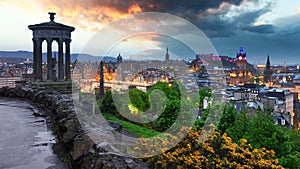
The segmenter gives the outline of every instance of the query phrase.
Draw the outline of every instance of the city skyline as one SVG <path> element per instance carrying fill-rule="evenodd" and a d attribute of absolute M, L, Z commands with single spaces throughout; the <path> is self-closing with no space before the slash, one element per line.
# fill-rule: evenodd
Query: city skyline
<path fill-rule="evenodd" d="M 250 63 L 261 64 L 265 63 L 268 55 L 270 55 L 271 64 L 282 64 L 286 61 L 287 64 L 293 64 L 300 63 L 298 43 L 300 38 L 299 28 L 300 26 L 300 1 L 294 1 L 290 0 L 290 4 L 282 0 L 273 1 L 267 0 L 217 1 L 191 1 L 187 2 L 175 1 L 171 4 L 164 1 L 155 1 L 151 3 L 147 1 L 132 1 L 125 3 L 122 1 L 116 1 L 116 4 L 112 4 L 105 0 L 101 1 L 95 1 L 93 0 L 81 2 L 73 1 L 45 1 L 41 2 L 33 0 L 28 3 L 28 1 L 0 1 L 2 26 L 3 31 L 1 33 L 1 50 L 7 51 L 22 50 L 32 51 L 31 33 L 27 27 L 29 25 L 49 21 L 48 11 L 52 11 L 57 13 L 55 21 L 76 27 L 72 39 L 71 53 L 80 53 L 84 47 L 93 36 L 93 35 L 107 24 L 120 18 L 123 18 L 131 14 L 142 12 L 166 12 L 186 19 L 197 27 L 206 34 L 214 46 L 219 55 L 227 55 L 234 58 L 240 46 L 244 47 Z M 130 48 L 126 48 L 133 51 L 142 46 L 147 49 L 138 52 L 142 54 L 163 51 L 163 53 L 168 46 L 170 51 L 170 58 L 175 55 L 171 52 L 178 53 L 176 50 L 185 51 L 180 43 L 173 43 L 170 38 L 162 38 L 161 36 L 145 34 L 146 35 L 135 36 L 122 41 L 122 43 L 129 43 Z M 116 56 L 121 52 L 126 56 L 126 51 L 120 51 L 111 51 L 111 55 Z M 182 54 L 193 58 L 192 52 Z M 141 25 L 140 29 L 144 29 Z"/>

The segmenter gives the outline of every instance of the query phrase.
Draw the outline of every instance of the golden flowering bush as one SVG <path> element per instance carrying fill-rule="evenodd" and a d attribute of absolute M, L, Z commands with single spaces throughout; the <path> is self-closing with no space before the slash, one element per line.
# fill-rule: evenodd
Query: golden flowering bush
<path fill-rule="evenodd" d="M 239 168 L 243 169 L 260 168 L 266 168 L 264 169 L 273 168 L 284 168 L 278 165 L 278 160 L 274 158 L 275 152 L 272 150 L 268 150 L 264 148 L 260 149 L 256 149 L 252 148 L 250 144 L 247 144 L 247 139 L 241 139 L 240 143 L 239 145 L 232 142 L 231 138 L 226 135 L 227 134 L 221 135 L 217 132 L 215 132 L 209 137 L 203 141 L 200 140 L 200 132 L 204 132 L 203 130 L 201 131 L 192 130 L 188 134 L 177 146 L 167 151 L 163 147 L 160 151 L 163 152 L 159 155 L 149 159 L 151 169 L 152 168 L 197 168 L 201 169 L 206 168 L 230 168 L 234 169 Z M 164 145 L 168 145 L 168 141 L 177 141 L 175 136 L 166 135 L 168 136 L 165 138 L 157 138 L 157 143 Z M 158 151 L 149 149 L 147 141 L 141 138 L 140 143 L 144 145 L 139 147 L 136 151 L 147 151 L 149 154 L 153 151 Z M 177 134 L 183 133 L 191 128 L 184 128 Z"/>

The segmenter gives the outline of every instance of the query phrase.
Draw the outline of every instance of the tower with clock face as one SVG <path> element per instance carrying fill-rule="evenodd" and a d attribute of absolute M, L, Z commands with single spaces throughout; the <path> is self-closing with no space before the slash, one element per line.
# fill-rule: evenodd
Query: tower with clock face
<path fill-rule="evenodd" d="M 252 72 L 250 70 L 248 66 L 247 68 L 247 57 L 246 53 L 243 48 L 242 46 L 236 56 L 235 61 L 236 65 L 236 69 L 230 72 L 230 80 L 229 85 L 232 86 L 243 86 L 244 84 L 251 83 L 250 80 L 252 76 Z"/>
<path fill-rule="evenodd" d="M 238 69 L 237 72 L 239 73 L 237 73 L 239 77 L 239 84 L 243 84 L 247 83 L 249 79 L 248 74 L 249 74 L 247 70 L 247 57 L 246 52 L 245 52 L 243 47 L 242 46 L 237 54 L 236 59 L 236 65 Z"/>
<path fill-rule="evenodd" d="M 243 48 L 242 46 L 237 54 L 236 59 L 236 66 L 238 67 L 239 71 L 244 72 L 246 71 L 247 61 L 246 53 Z"/>

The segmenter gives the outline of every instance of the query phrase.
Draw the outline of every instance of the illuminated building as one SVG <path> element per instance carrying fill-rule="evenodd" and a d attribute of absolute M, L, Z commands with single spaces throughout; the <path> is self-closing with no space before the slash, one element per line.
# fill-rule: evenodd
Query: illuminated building
<path fill-rule="evenodd" d="M 78 62 L 76 60 L 73 66 L 74 68 L 72 72 L 72 77 L 73 81 L 77 82 L 83 92 L 89 92 L 95 88 L 93 87 L 98 85 L 96 84 L 99 84 L 101 78 L 100 73 L 100 66 L 98 62 Z M 103 79 L 105 82 L 110 81 L 114 81 L 116 77 L 115 72 L 118 66 L 122 61 L 122 58 L 120 54 L 119 54 L 117 58 L 117 59 L 109 57 L 103 57 L 103 62 L 102 66 L 103 74 Z"/>
<path fill-rule="evenodd" d="M 252 75 L 251 71 L 247 69 L 247 58 L 246 53 L 242 47 L 241 47 L 239 51 L 236 56 L 236 70 L 233 70 L 230 74 L 230 86 L 243 85 L 250 82 L 250 77 L 251 79 Z"/>
<path fill-rule="evenodd" d="M 160 81 L 161 82 L 165 82 L 167 83 L 172 82 L 174 81 L 173 77 L 171 77 L 169 73 L 160 69 L 151 68 L 147 68 L 137 73 L 134 77 L 133 82 L 139 83 L 154 84 Z"/>
<path fill-rule="evenodd" d="M 266 67 L 266 65 L 265 64 L 259 64 L 255 67 L 257 67 L 257 69 L 262 69 L 263 71 Z"/>

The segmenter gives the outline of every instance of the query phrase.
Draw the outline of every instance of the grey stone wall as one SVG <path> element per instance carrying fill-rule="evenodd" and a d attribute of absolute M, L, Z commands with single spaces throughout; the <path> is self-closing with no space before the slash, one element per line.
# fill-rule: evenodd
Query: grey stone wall
<path fill-rule="evenodd" d="M 69 164 L 71 168 L 78 169 L 89 169 L 112 168 L 120 168 L 118 169 L 129 168 L 136 169 L 143 168 L 147 168 L 146 164 L 138 160 L 120 156 L 115 153 L 107 151 L 107 147 L 114 147 L 106 142 L 104 143 L 96 144 L 86 135 L 79 122 L 76 116 L 76 113 L 74 109 L 73 101 L 69 98 L 57 92 L 44 89 L 26 88 L 16 88 L 2 87 L 0 90 L 0 96 L 8 97 L 25 98 L 30 101 L 31 101 L 37 106 L 44 109 L 45 114 L 36 113 L 35 116 L 42 116 L 48 119 L 51 127 L 58 140 L 53 148 L 55 153 L 59 155 L 61 159 Z M 111 125 L 118 131 L 122 130 L 122 126 L 117 123 L 110 121 Z"/>

